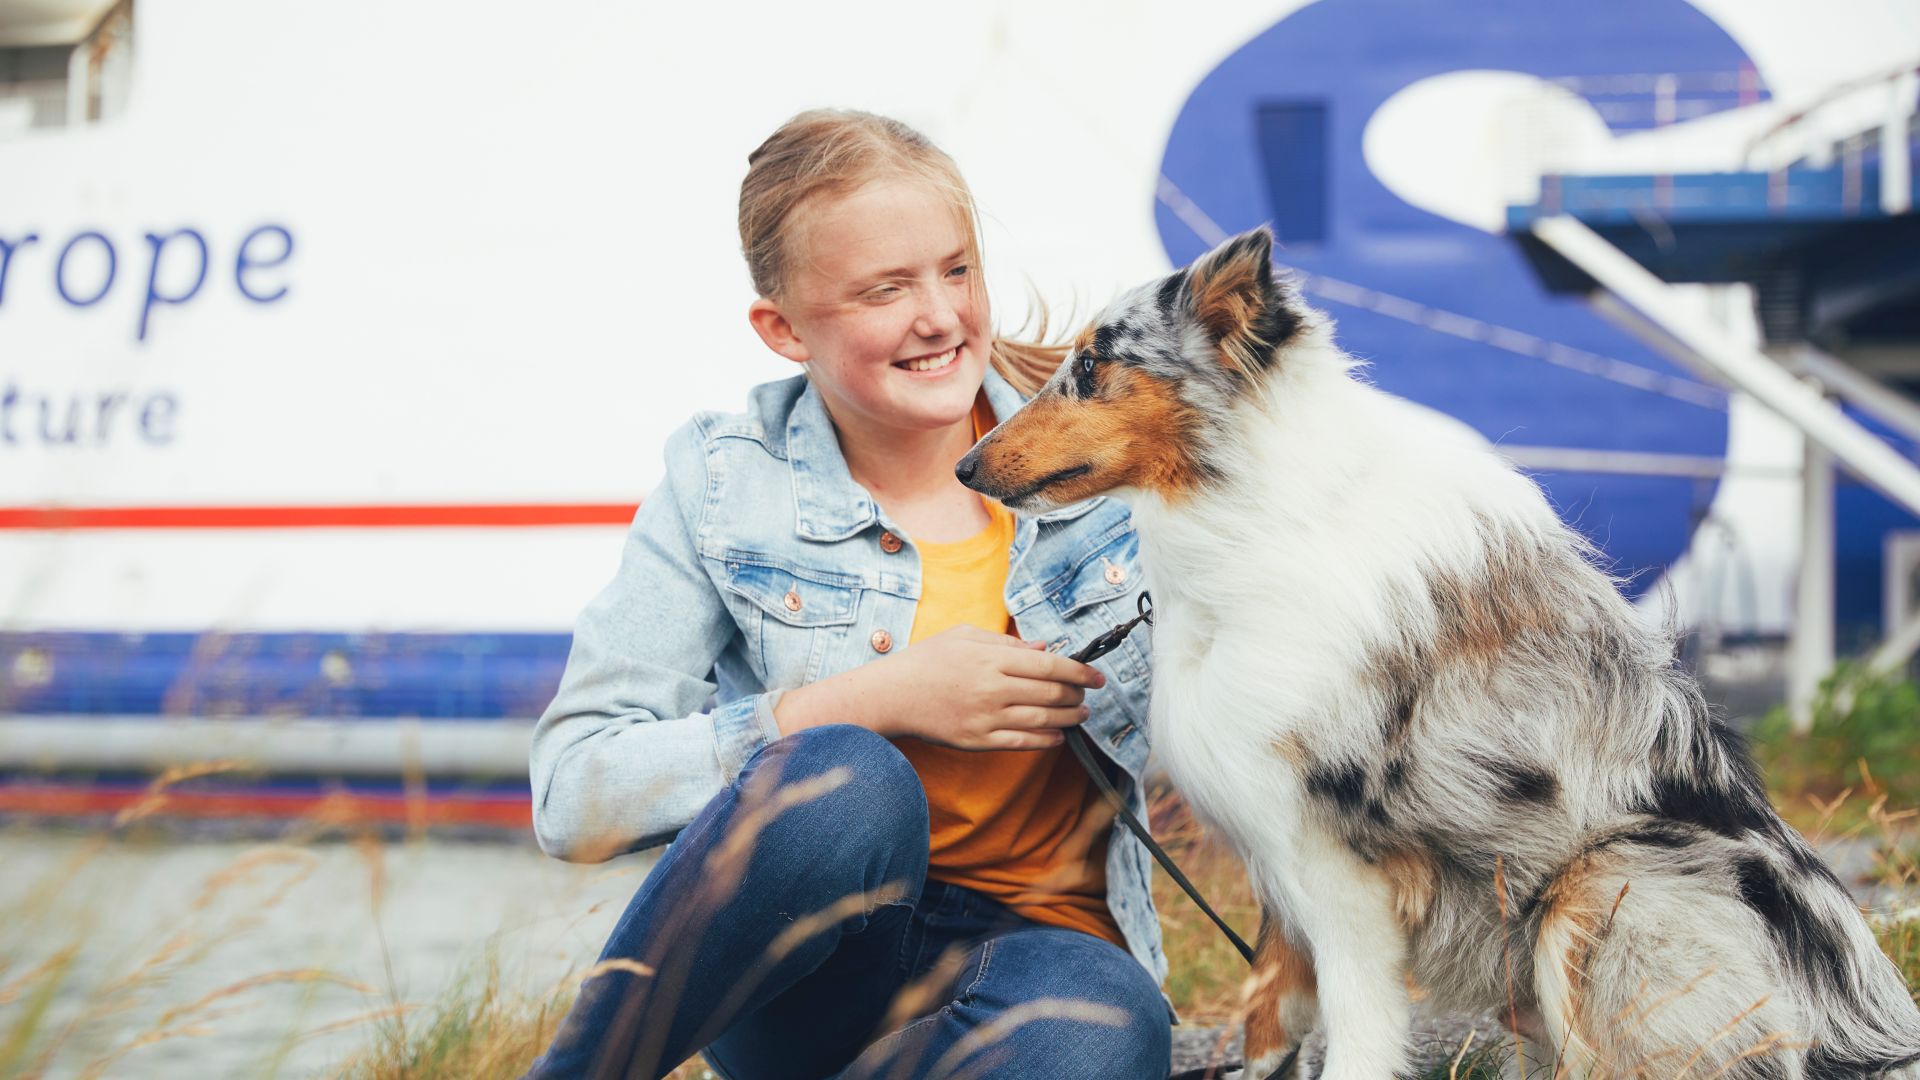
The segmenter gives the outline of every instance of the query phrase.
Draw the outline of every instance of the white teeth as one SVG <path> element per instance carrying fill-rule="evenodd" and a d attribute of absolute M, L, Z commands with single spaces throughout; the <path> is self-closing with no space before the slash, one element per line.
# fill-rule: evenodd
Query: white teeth
<path fill-rule="evenodd" d="M 917 359 L 903 363 L 899 365 L 910 371 L 928 371 L 945 367 L 957 358 L 958 346 L 934 357 Z"/>

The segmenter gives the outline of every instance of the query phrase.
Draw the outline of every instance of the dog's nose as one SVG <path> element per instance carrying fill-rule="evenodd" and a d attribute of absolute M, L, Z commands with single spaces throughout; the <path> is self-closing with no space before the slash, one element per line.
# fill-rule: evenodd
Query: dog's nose
<path fill-rule="evenodd" d="M 978 468 L 979 459 L 977 449 L 968 451 L 955 466 L 955 475 L 962 484 L 969 484 Z"/>

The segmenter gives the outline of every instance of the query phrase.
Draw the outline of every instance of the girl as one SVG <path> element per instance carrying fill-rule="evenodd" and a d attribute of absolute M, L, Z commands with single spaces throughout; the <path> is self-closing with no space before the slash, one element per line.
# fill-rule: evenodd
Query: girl
<path fill-rule="evenodd" d="M 751 156 L 738 213 L 742 243 L 757 294 L 748 318 L 764 342 L 805 374 L 756 388 L 744 415 L 700 414 L 668 440 L 665 479 L 637 512 L 617 576 L 580 616 L 562 686 L 535 731 L 531 761 L 536 833 L 548 854 L 588 862 L 673 840 L 626 910 L 535 1076 L 660 1076 L 697 1051 L 730 1080 L 870 1076 L 1166 1077 L 1170 1019 L 1145 849 L 1113 819 L 1062 742 L 1062 728 L 1084 722 L 1139 811 L 1148 681 L 1145 635 L 1136 635 L 1094 669 L 1057 655 L 1130 616 L 1141 581 L 1125 508 L 1099 499 L 1034 518 L 1017 516 L 961 487 L 953 466 L 972 444 L 1051 374 L 1063 354 L 991 335 L 972 200 L 952 160 L 908 126 L 864 113 L 815 110 L 786 123 Z"/>

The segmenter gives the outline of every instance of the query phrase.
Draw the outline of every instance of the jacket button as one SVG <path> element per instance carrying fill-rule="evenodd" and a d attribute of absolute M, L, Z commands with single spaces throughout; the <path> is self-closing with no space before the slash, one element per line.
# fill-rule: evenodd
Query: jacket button
<path fill-rule="evenodd" d="M 1103 558 L 1102 560 L 1105 564 L 1104 577 L 1107 582 L 1114 585 L 1121 585 L 1126 579 L 1126 572 L 1123 567 L 1110 562 Z"/>
<path fill-rule="evenodd" d="M 877 652 L 883 654 L 889 652 L 893 644 L 893 640 L 889 632 L 884 629 L 874 631 L 870 638 L 871 647 Z"/>
<path fill-rule="evenodd" d="M 798 612 L 802 607 L 802 599 L 796 591 L 790 590 L 785 594 L 783 599 L 784 605 L 788 610 Z"/>
<path fill-rule="evenodd" d="M 883 551 L 890 554 L 899 552 L 904 543 L 895 535 L 888 531 L 883 531 L 879 539 L 879 544 Z"/>

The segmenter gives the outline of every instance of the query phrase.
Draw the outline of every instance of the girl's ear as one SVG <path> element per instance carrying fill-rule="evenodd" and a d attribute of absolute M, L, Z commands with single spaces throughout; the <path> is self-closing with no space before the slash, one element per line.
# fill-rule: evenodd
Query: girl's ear
<path fill-rule="evenodd" d="M 793 326 L 775 301 L 763 297 L 756 300 L 749 308 L 749 321 L 755 331 L 771 350 L 795 363 L 804 363 L 810 360 L 810 352 L 798 336 Z"/>

